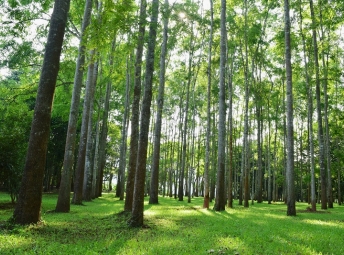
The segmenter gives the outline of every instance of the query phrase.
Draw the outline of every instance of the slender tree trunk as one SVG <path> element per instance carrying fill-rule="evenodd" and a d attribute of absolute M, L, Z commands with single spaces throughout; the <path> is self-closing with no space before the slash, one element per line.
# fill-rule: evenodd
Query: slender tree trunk
<path fill-rule="evenodd" d="M 183 201 L 184 191 L 184 183 L 186 163 L 187 142 L 188 120 L 189 103 L 190 93 L 190 87 L 192 79 L 192 65 L 194 50 L 194 38 L 193 21 L 191 21 L 191 35 L 189 48 L 188 65 L 188 76 L 187 85 L 186 98 L 186 102 L 184 110 L 183 134 L 182 149 L 182 163 L 180 173 L 179 184 L 178 195 L 178 199 L 179 201 Z"/>
<path fill-rule="evenodd" d="M 96 124 L 95 139 L 94 158 L 93 167 L 92 172 L 93 170 L 92 177 L 91 198 L 94 199 L 96 198 L 96 190 L 98 167 L 98 155 L 99 149 L 100 131 L 99 125 L 100 121 L 100 107 L 98 107 L 97 120 Z"/>
<path fill-rule="evenodd" d="M 232 59 L 231 64 L 229 79 L 228 89 L 229 99 L 228 108 L 229 106 L 228 113 L 228 122 L 229 128 L 228 130 L 229 134 L 228 149 L 229 153 L 228 172 L 228 207 L 231 208 L 233 207 L 233 110 L 232 112 L 233 106 L 233 82 L 232 84 L 233 67 L 234 59 Z M 233 58 L 234 54 L 233 53 L 232 58 Z"/>
<path fill-rule="evenodd" d="M 257 133 L 257 148 L 258 152 L 257 173 L 257 185 L 256 189 L 257 193 L 257 201 L 258 203 L 262 203 L 263 201 L 262 197 L 263 181 L 263 177 L 262 158 L 262 132 L 263 128 L 262 127 L 263 123 L 261 113 L 262 109 L 260 105 L 258 106 L 257 107 Z"/>
<path fill-rule="evenodd" d="M 287 185 L 287 216 L 296 216 L 294 182 L 294 154 L 293 121 L 293 102 L 292 79 L 291 51 L 290 25 L 289 4 L 289 0 L 284 0 L 285 18 L 285 54 L 286 78 L 287 84 L 286 88 L 287 102 L 287 157 L 286 179 Z"/>
<path fill-rule="evenodd" d="M 58 198 L 55 210 L 57 212 L 70 212 L 70 203 L 71 181 L 74 160 L 76 137 L 76 133 L 78 118 L 80 101 L 80 97 L 83 77 L 84 70 L 85 56 L 85 40 L 83 37 L 85 31 L 91 21 L 92 4 L 92 0 L 86 0 L 80 38 L 78 56 L 74 78 L 74 84 L 71 105 L 67 132 L 63 167 L 61 175 L 61 179 Z"/>
<path fill-rule="evenodd" d="M 128 59 L 127 61 L 127 67 L 126 84 L 124 108 L 124 113 L 122 123 L 122 131 L 121 138 L 120 153 L 118 175 L 119 176 L 117 185 L 118 189 L 118 194 L 119 200 L 124 200 L 125 177 L 126 160 L 127 142 L 128 119 L 130 99 L 129 100 L 130 90 L 130 77 L 129 73 L 130 67 L 129 69 Z"/>
<path fill-rule="evenodd" d="M 87 142 L 86 146 L 85 163 L 85 170 L 83 184 L 83 200 L 86 201 L 91 201 L 92 176 L 93 168 L 92 152 L 94 143 L 92 137 L 93 129 L 92 131 L 93 121 L 93 115 L 94 97 L 96 85 L 98 69 L 98 63 L 93 64 L 92 62 L 89 66 L 89 73 L 90 72 L 92 72 L 92 77 L 90 77 L 92 84 L 92 92 L 90 106 L 90 111 L 88 123 Z M 91 54 L 91 58 L 93 58 L 96 51 L 92 51 Z"/>
<path fill-rule="evenodd" d="M 24 225 L 24 224 L 37 223 L 41 218 L 41 210 L 43 183 L 44 172 L 46 163 L 47 146 L 49 138 L 52 105 L 53 99 L 59 67 L 60 57 L 70 3 L 70 0 L 56 0 L 52 14 L 43 63 L 37 95 L 29 142 L 23 174 L 18 199 L 13 216 L 15 222 Z"/>
<path fill-rule="evenodd" d="M 330 150 L 331 152 L 330 143 L 330 136 L 328 116 L 328 96 L 327 92 L 328 82 L 328 60 L 330 49 L 323 47 L 321 51 L 322 60 L 323 68 L 323 73 L 324 77 L 323 82 L 324 104 L 324 123 L 325 127 L 324 142 L 324 150 L 326 163 L 327 175 L 327 196 L 328 208 L 333 208 L 332 180 L 331 167 L 331 159 Z M 323 1 L 319 1 L 319 13 L 321 32 L 321 41 L 324 41 L 323 45 L 326 45 L 325 39 L 326 37 L 323 25 L 323 21 L 322 8 Z M 330 38 L 327 39 L 330 41 Z"/>
<path fill-rule="evenodd" d="M 227 40 L 226 31 L 226 0 L 221 0 L 221 21 L 220 28 L 221 32 L 220 43 L 220 80 L 219 89 L 220 87 L 219 96 L 219 112 L 218 135 L 218 146 L 217 169 L 217 174 L 216 199 L 214 208 L 216 211 L 220 211 L 225 210 L 226 201 L 225 194 L 225 154 L 226 132 L 226 124 L 225 126 L 226 118 L 225 93 L 225 82 L 226 60 L 226 44 Z"/>
<path fill-rule="evenodd" d="M 73 204 L 80 205 L 82 204 L 83 196 L 83 185 L 85 170 L 85 165 L 86 151 L 87 143 L 88 125 L 91 107 L 91 101 L 93 101 L 95 87 L 95 83 L 93 81 L 93 70 L 94 72 L 93 64 L 89 64 L 93 66 L 88 69 L 88 75 L 86 85 L 86 89 L 83 108 L 82 121 L 80 136 L 78 155 L 74 183 L 74 192 L 72 202 Z"/>
<path fill-rule="evenodd" d="M 127 176 L 126 191 L 126 196 L 124 208 L 125 211 L 131 211 L 132 209 L 133 197 L 134 191 L 135 175 L 136 171 L 138 150 L 139 128 L 140 96 L 141 98 L 141 83 L 142 61 L 144 41 L 145 30 L 146 16 L 146 0 L 141 0 L 140 7 L 139 27 L 138 36 L 138 42 L 136 50 L 135 71 L 133 99 L 132 105 L 131 126 L 131 135 L 130 139 L 128 172 Z"/>
<path fill-rule="evenodd" d="M 247 181 L 248 183 L 249 168 L 248 161 L 249 150 L 248 135 L 249 130 L 248 123 L 248 118 L 249 112 L 248 114 L 249 92 L 249 79 L 248 56 L 248 34 L 247 13 L 248 11 L 247 0 L 244 1 L 245 9 L 245 46 L 244 44 L 245 50 L 245 101 L 245 105 L 244 110 L 245 108 L 244 121 L 244 126 L 243 149 L 243 163 L 242 161 L 243 166 L 242 185 L 244 197 L 244 207 L 249 207 L 249 202 L 248 204 L 249 196 L 249 189 L 248 191 L 249 184 L 245 182 Z"/>
<path fill-rule="evenodd" d="M 146 62 L 147 60 L 146 69 L 145 84 L 145 88 L 142 106 L 140 132 L 138 153 L 137 164 L 137 168 L 135 176 L 135 186 L 134 190 L 132 214 L 131 218 L 129 223 L 131 227 L 139 227 L 143 226 L 144 197 L 145 178 L 146 172 L 147 153 L 148 141 L 148 137 L 150 118 L 151 111 L 150 110 L 152 98 L 152 88 L 154 68 L 154 62 L 157 26 L 157 22 L 159 11 L 159 0 L 153 0 L 152 5 L 152 11 L 149 35 L 149 39 L 147 55 Z"/>
<path fill-rule="evenodd" d="M 96 197 L 98 197 L 102 196 L 103 176 L 104 167 L 105 167 L 106 156 L 105 152 L 106 148 L 106 143 L 108 128 L 108 122 L 107 124 L 108 119 L 109 107 L 111 91 L 111 86 L 112 88 L 111 82 L 108 82 L 107 84 L 105 100 L 104 105 L 104 110 L 102 118 L 102 128 L 100 136 L 99 147 L 99 159 L 97 169 L 97 174 L 96 193 Z"/>
<path fill-rule="evenodd" d="M 155 129 L 154 134 L 155 134 L 154 138 L 153 161 L 151 174 L 151 178 L 150 195 L 149 204 L 158 204 L 159 177 L 160 148 L 161 135 L 162 113 L 164 101 L 165 76 L 167 46 L 168 34 L 169 7 L 169 3 L 168 0 L 165 0 L 164 7 L 164 14 L 163 21 L 164 25 L 163 32 L 163 40 L 161 48 L 160 63 L 159 91 L 157 101 L 157 111 Z"/>
<path fill-rule="evenodd" d="M 305 36 L 304 36 L 302 23 L 303 19 L 302 15 L 301 2 L 300 4 L 300 8 L 299 12 L 300 16 L 300 28 L 302 40 L 303 52 L 303 59 L 305 68 L 305 72 L 306 82 L 308 89 L 308 135 L 309 147 L 308 156 L 310 167 L 311 182 L 310 185 L 311 192 L 310 193 L 310 202 L 312 209 L 312 211 L 316 211 L 316 203 L 315 180 L 315 171 L 314 152 L 313 129 L 313 97 L 312 86 L 310 82 L 306 52 L 306 47 Z"/>
<path fill-rule="evenodd" d="M 327 183 L 326 176 L 325 162 L 324 141 L 324 136 L 322 118 L 321 106 L 320 89 L 320 76 L 318 56 L 318 50 L 316 30 L 316 24 L 313 4 L 313 0 L 309 0 L 311 13 L 312 23 L 312 33 L 313 41 L 314 55 L 314 59 L 316 79 L 316 93 L 317 115 L 318 131 L 319 153 L 320 174 L 321 182 L 321 209 L 327 209 L 327 196 L 326 181 Z"/>
<path fill-rule="evenodd" d="M 211 64 L 212 51 L 213 33 L 213 0 L 210 0 L 210 29 L 209 42 L 208 59 L 207 76 L 208 80 L 207 91 L 207 116 L 206 139 L 205 157 L 204 174 L 204 197 L 203 208 L 205 208 L 209 209 L 209 171 L 210 149 L 210 129 L 211 115 L 210 111 L 211 89 L 211 75 L 212 71 Z"/>

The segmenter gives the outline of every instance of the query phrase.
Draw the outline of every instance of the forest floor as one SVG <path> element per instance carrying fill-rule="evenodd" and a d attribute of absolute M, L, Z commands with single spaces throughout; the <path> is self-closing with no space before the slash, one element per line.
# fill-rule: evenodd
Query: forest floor
<path fill-rule="evenodd" d="M 344 254 L 344 206 L 335 205 L 333 209 L 320 210 L 320 205 L 317 206 L 319 213 L 307 212 L 308 203 L 297 203 L 297 216 L 293 217 L 286 216 L 286 207 L 283 203 L 261 204 L 255 203 L 247 208 L 238 205 L 238 201 L 234 201 L 234 208 L 219 212 L 202 208 L 203 198 L 193 198 L 191 203 L 178 201 L 173 198 L 159 197 L 159 205 L 149 205 L 146 199 L 144 216 L 146 227 L 130 229 L 127 224 L 128 215 L 123 213 L 123 201 L 119 201 L 113 193 L 105 194 L 101 197 L 90 202 L 85 202 L 85 206 L 71 205 L 71 213 L 53 213 L 57 199 L 57 194 L 43 194 L 42 215 L 43 221 L 39 224 L 24 226 L 5 227 L 6 221 L 13 215 L 13 209 L 8 194 L 0 193 L 0 254 L 133 254 L 137 255 L 146 254 L 233 254 L 237 255 L 254 254 Z"/>

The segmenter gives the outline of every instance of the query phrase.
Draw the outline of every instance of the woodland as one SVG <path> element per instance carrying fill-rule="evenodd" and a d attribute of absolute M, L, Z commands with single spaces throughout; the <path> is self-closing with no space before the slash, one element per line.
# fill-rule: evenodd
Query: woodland
<path fill-rule="evenodd" d="M 307 202 L 309 212 L 329 211 L 343 202 L 343 101 L 343 48 L 344 2 L 339 0 L 257 0 L 230 1 L 222 0 L 154 0 L 150 1 L 100 0 L 0 0 L 0 189 L 8 193 L 15 206 L 11 222 L 23 225 L 40 222 L 42 218 L 42 193 L 57 193 L 54 212 L 72 212 L 71 205 L 80 205 L 101 197 L 105 190 L 112 192 L 123 202 L 123 211 L 130 215 L 127 222 L 130 227 L 144 227 L 144 200 L 154 206 L 163 197 L 173 198 L 181 203 L 203 198 L 202 207 L 219 211 L 239 206 L 244 208 L 263 203 L 285 203 L 287 217 L 297 215 L 296 202 Z"/>

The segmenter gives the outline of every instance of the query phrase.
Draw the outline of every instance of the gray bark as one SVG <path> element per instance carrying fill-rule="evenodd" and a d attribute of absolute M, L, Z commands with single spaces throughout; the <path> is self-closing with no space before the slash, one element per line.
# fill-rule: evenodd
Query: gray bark
<path fill-rule="evenodd" d="M 162 113 L 164 101 L 165 76 L 167 47 L 168 33 L 169 8 L 169 4 L 168 0 L 165 0 L 164 7 L 164 12 L 163 21 L 164 25 L 163 32 L 163 40 L 161 48 L 160 63 L 159 89 L 158 93 L 157 104 L 157 111 L 155 128 L 154 135 L 153 161 L 152 166 L 150 188 L 150 195 L 149 204 L 158 204 L 159 177 L 160 148 L 161 135 Z"/>
<path fill-rule="evenodd" d="M 135 69 L 133 101 L 132 104 L 131 129 L 130 145 L 129 150 L 129 160 L 127 180 L 126 187 L 126 196 L 124 208 L 125 211 L 131 211 L 132 209 L 133 198 L 135 177 L 137 162 L 138 145 L 139 133 L 139 114 L 140 108 L 141 86 L 142 57 L 143 53 L 144 37 L 145 33 L 146 11 L 146 0 L 141 0 L 140 7 L 139 27 L 138 36 L 138 43 L 136 51 Z"/>
<path fill-rule="evenodd" d="M 226 124 L 225 126 L 226 118 L 225 91 L 226 62 L 226 46 L 227 42 L 226 25 L 226 0 L 221 0 L 221 21 L 220 28 L 221 32 L 220 43 L 220 68 L 219 101 L 219 112 L 218 135 L 218 150 L 217 165 L 216 198 L 214 210 L 221 211 L 225 210 L 226 201 L 225 190 L 225 156 L 226 128 Z"/>
<path fill-rule="evenodd" d="M 56 212 L 70 212 L 70 202 L 71 180 L 74 160 L 75 148 L 76 131 L 77 127 L 80 99 L 81 90 L 84 70 L 85 56 L 85 38 L 83 38 L 84 33 L 91 21 L 92 4 L 92 0 L 86 0 L 81 31 L 78 54 L 75 73 L 74 78 L 74 84 L 69 118 L 65 149 L 63 167 L 61 175 L 61 180 L 56 208 L 55 209 Z"/>
<path fill-rule="evenodd" d="M 313 4 L 313 0 L 309 0 L 311 13 L 312 23 L 313 50 L 314 56 L 315 71 L 316 79 L 316 102 L 318 130 L 319 155 L 320 174 L 321 184 L 321 209 L 327 209 L 327 193 L 326 182 L 327 182 L 326 178 L 325 159 L 324 136 L 322 117 L 320 91 L 320 75 L 318 55 L 318 48 L 316 30 L 316 23 Z"/>
<path fill-rule="evenodd" d="M 289 0 L 284 0 L 285 18 L 285 53 L 286 79 L 287 83 L 286 88 L 287 103 L 286 101 L 287 121 L 287 165 L 286 172 L 287 194 L 287 216 L 296 216 L 294 182 L 294 156 L 293 119 L 293 103 L 292 80 L 292 76 L 291 53 L 290 23 L 289 6 Z"/>
<path fill-rule="evenodd" d="M 78 205 L 82 204 L 83 196 L 83 185 L 85 172 L 85 168 L 86 150 L 87 145 L 88 125 L 91 107 L 91 102 L 93 101 L 95 88 L 95 84 L 93 80 L 94 76 L 94 65 L 92 60 L 90 67 L 88 70 L 88 75 L 86 84 L 86 88 L 83 107 L 82 121 L 81 128 L 79 145 L 77 163 L 75 172 L 74 187 L 74 191 L 73 196 L 72 203 Z"/>
<path fill-rule="evenodd" d="M 212 54 L 213 32 L 213 24 L 214 20 L 213 15 L 214 17 L 213 4 L 213 0 L 210 0 L 210 29 L 209 42 L 208 59 L 207 76 L 208 80 L 207 91 L 207 116 L 206 139 L 206 144 L 204 174 L 204 197 L 203 208 L 205 208 L 209 209 L 209 203 L 210 199 L 209 194 L 210 190 L 209 185 L 210 187 L 209 181 L 210 183 L 209 176 L 209 172 L 210 150 L 210 129 L 211 115 L 210 111 L 211 89 L 211 81 L 212 83 L 211 77 L 212 69 L 211 62 Z"/>
<path fill-rule="evenodd" d="M 144 196 L 146 170 L 149 126 L 150 122 L 152 94 L 152 88 L 154 68 L 155 49 L 156 39 L 157 26 L 157 22 L 159 11 L 159 0 L 153 0 L 152 5 L 152 12 L 150 25 L 148 49 L 147 51 L 146 64 L 145 87 L 143 100 L 142 103 L 141 120 L 139 141 L 139 145 L 137 157 L 137 167 L 135 177 L 135 183 L 133 200 L 132 215 L 129 224 L 132 227 L 143 227 Z"/>
<path fill-rule="evenodd" d="M 93 69 L 92 73 L 92 77 L 91 77 L 93 85 L 92 86 L 93 88 L 91 97 L 90 107 L 90 111 L 88 123 L 87 144 L 86 144 L 85 167 L 84 179 L 83 184 L 83 200 L 86 201 L 91 201 L 92 182 L 93 176 L 92 177 L 93 171 L 93 151 L 94 147 L 93 136 L 93 127 L 92 129 L 93 123 L 94 100 L 94 97 L 96 85 L 98 72 L 98 63 L 94 63 L 96 64 L 91 64 L 89 65 L 89 69 Z M 96 51 L 92 51 L 91 53 L 92 59 L 94 56 Z"/>

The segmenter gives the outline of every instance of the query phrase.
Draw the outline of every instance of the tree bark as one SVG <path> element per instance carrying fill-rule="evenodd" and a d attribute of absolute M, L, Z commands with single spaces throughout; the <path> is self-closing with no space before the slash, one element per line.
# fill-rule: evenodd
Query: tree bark
<path fill-rule="evenodd" d="M 88 71 L 88 75 L 86 85 L 86 89 L 83 107 L 82 122 L 80 136 L 78 155 L 76 168 L 75 172 L 74 187 L 74 192 L 73 196 L 72 203 L 76 205 L 81 205 L 83 198 L 83 186 L 85 171 L 85 163 L 87 142 L 88 126 L 89 119 L 91 107 L 91 101 L 93 101 L 95 88 L 95 84 L 93 81 L 93 70 L 94 72 L 93 64 L 90 64 L 91 66 Z"/>
<path fill-rule="evenodd" d="M 93 173 L 93 162 L 94 164 L 93 157 L 93 151 L 94 143 L 92 135 L 93 133 L 93 122 L 94 100 L 95 90 L 96 86 L 98 73 L 98 62 L 94 63 L 90 63 L 89 68 L 94 70 L 88 70 L 92 72 L 92 86 L 92 92 L 90 106 L 90 111 L 88 123 L 87 141 L 86 145 L 85 164 L 85 171 L 83 185 L 83 200 L 86 201 L 91 201 L 91 197 Z M 91 52 L 91 58 L 93 59 L 95 55 L 95 51 L 93 49 Z"/>
<path fill-rule="evenodd" d="M 153 0 L 152 5 L 152 11 L 149 35 L 148 49 L 147 51 L 146 64 L 145 87 L 143 101 L 142 103 L 141 120 L 139 141 L 139 145 L 137 157 L 137 167 L 135 177 L 135 183 L 133 200 L 132 215 L 129 224 L 132 227 L 143 227 L 144 196 L 144 194 L 146 171 L 147 154 L 148 142 L 148 136 L 150 120 L 151 110 L 150 110 L 152 98 L 152 88 L 154 68 L 155 46 L 156 42 L 157 22 L 159 11 L 159 0 Z"/>
<path fill-rule="evenodd" d="M 13 216 L 15 222 L 23 225 L 32 223 L 36 223 L 41 220 L 41 209 L 43 185 L 43 180 L 46 161 L 47 146 L 49 138 L 52 105 L 59 68 L 60 58 L 67 19 L 70 4 L 70 0 L 56 0 L 51 18 L 50 25 L 41 73 L 34 112 L 25 164 L 18 199 Z"/>
<path fill-rule="evenodd" d="M 76 132 L 79 112 L 80 98 L 84 69 L 85 57 L 85 47 L 83 35 L 86 29 L 89 25 L 91 21 L 92 4 L 92 0 L 86 0 L 83 17 L 83 21 L 81 31 L 78 54 L 75 73 L 74 78 L 74 84 L 71 104 L 69 118 L 66 140 L 64 159 L 63 167 L 61 175 L 61 179 L 58 198 L 55 210 L 57 212 L 70 212 L 70 200 L 71 184 L 71 180 L 73 169 L 75 149 Z"/>
<path fill-rule="evenodd" d="M 226 129 L 226 124 L 225 126 L 226 118 L 225 91 L 226 58 L 226 45 L 227 41 L 226 26 L 226 0 L 221 0 L 221 21 L 220 28 L 221 32 L 220 43 L 220 65 L 219 104 L 219 112 L 218 135 L 218 146 L 217 169 L 217 174 L 216 199 L 214 209 L 217 211 L 221 211 L 225 210 L 226 201 L 225 190 L 225 159 Z"/>
<path fill-rule="evenodd" d="M 286 76 L 287 86 L 286 84 L 287 105 L 286 109 L 287 109 L 287 162 L 286 174 L 287 192 L 287 216 L 296 216 L 294 182 L 294 156 L 293 119 L 293 102 L 292 79 L 291 51 L 290 25 L 289 4 L 289 0 L 284 0 L 285 22 L 285 56 Z"/>
<path fill-rule="evenodd" d="M 144 39 L 145 31 L 146 15 L 146 0 L 141 0 L 140 7 L 139 29 L 138 34 L 138 44 L 136 50 L 135 71 L 133 99 L 132 106 L 131 129 L 130 145 L 129 149 L 130 153 L 126 186 L 126 196 L 124 208 L 125 211 L 132 211 L 132 207 L 134 190 L 135 176 L 137 163 L 139 131 L 139 114 L 140 108 L 141 86 L 142 57 L 143 53 Z"/>
<path fill-rule="evenodd" d="M 150 191 L 150 195 L 149 204 L 158 204 L 159 177 L 160 148 L 161 135 L 162 113 L 164 102 L 165 75 L 167 46 L 168 34 L 169 7 L 169 3 L 168 0 L 165 0 L 164 7 L 164 11 L 163 22 L 164 26 L 163 31 L 163 40 L 161 48 L 160 63 L 160 67 L 159 88 L 157 102 L 157 111 L 155 128 L 154 135 L 153 161 L 151 175 Z"/>
<path fill-rule="evenodd" d="M 213 0 L 210 0 L 210 29 L 209 42 L 208 59 L 207 76 L 208 80 L 207 91 L 207 116 L 206 139 L 205 157 L 204 174 L 204 197 L 203 208 L 205 208 L 209 209 L 209 203 L 210 199 L 209 194 L 210 191 L 209 186 L 210 186 L 209 173 L 210 149 L 210 129 L 211 115 L 210 111 L 211 97 L 211 75 L 212 71 L 211 64 L 212 53 L 213 31 L 213 24 L 214 20 L 213 15 L 214 17 L 213 4 Z"/>
<path fill-rule="evenodd" d="M 126 82 L 125 99 L 124 106 L 125 106 L 122 124 L 121 144 L 120 147 L 120 159 L 118 173 L 119 171 L 119 177 L 117 185 L 118 188 L 119 186 L 119 199 L 124 200 L 125 177 L 126 160 L 127 142 L 128 118 L 130 99 L 129 100 L 130 90 L 130 78 L 129 71 L 130 69 L 127 60 L 127 69 Z"/>
<path fill-rule="evenodd" d="M 303 58 L 305 69 L 305 74 L 306 82 L 308 89 L 308 110 L 307 114 L 308 122 L 308 136 L 309 146 L 308 155 L 310 167 L 311 182 L 310 185 L 311 192 L 310 193 L 310 202 L 312 209 L 312 211 L 316 211 L 316 202 L 315 179 L 315 167 L 314 156 L 313 121 L 313 97 L 312 86 L 310 82 L 306 52 L 306 43 L 305 36 L 304 36 L 302 23 L 303 19 L 302 15 L 301 2 L 300 4 L 300 8 L 299 12 L 300 16 L 300 29 L 302 40 L 303 54 Z"/>
<path fill-rule="evenodd" d="M 319 153 L 320 176 L 321 182 L 321 209 L 327 209 L 327 196 L 326 181 L 327 183 L 326 176 L 325 162 L 324 141 L 324 135 L 322 119 L 320 91 L 320 76 L 318 56 L 318 50 L 316 30 L 316 24 L 313 4 L 313 0 L 309 0 L 311 13 L 312 25 L 313 48 L 314 58 L 315 69 L 316 81 L 316 93 L 317 115 L 318 131 Z"/>

